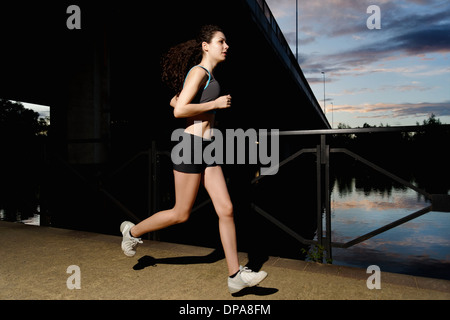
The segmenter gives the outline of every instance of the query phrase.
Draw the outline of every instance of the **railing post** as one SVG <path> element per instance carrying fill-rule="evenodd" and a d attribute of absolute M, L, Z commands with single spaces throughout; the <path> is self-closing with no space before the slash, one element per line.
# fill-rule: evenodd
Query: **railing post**
<path fill-rule="evenodd" d="M 329 145 L 326 144 L 326 136 L 321 134 L 321 149 L 322 153 L 321 157 L 322 163 L 325 167 L 324 195 L 325 199 L 324 203 L 325 207 L 326 225 L 326 241 L 325 246 L 327 255 L 326 256 L 326 261 L 331 261 L 332 257 L 331 232 L 331 216 L 330 193 L 330 181 L 329 170 L 330 154 L 330 150 Z"/>
<path fill-rule="evenodd" d="M 326 250 L 326 260 L 330 262 L 332 258 L 331 249 L 331 218 L 330 197 L 329 174 L 329 156 L 330 152 L 329 145 L 326 144 L 326 135 L 322 134 L 320 137 L 320 145 L 317 145 L 316 156 L 317 154 L 317 162 L 316 166 L 317 174 L 317 231 L 318 244 L 322 246 L 324 245 Z M 323 223 L 323 209 L 325 209 L 325 214 L 326 232 L 324 238 Z M 322 186 L 322 176 L 324 176 L 323 187 Z M 323 242 L 325 239 L 325 245 Z"/>
<path fill-rule="evenodd" d="M 316 150 L 316 175 L 317 185 L 316 189 L 317 197 L 317 235 L 318 245 L 322 245 L 323 236 L 323 232 L 322 207 L 322 201 L 321 197 L 322 189 L 321 184 L 322 180 L 321 175 L 321 145 L 317 145 Z"/>
<path fill-rule="evenodd" d="M 151 149 L 149 150 L 148 159 L 149 170 L 148 185 L 148 216 L 150 216 L 156 213 L 157 207 L 157 174 L 158 176 L 157 157 L 158 155 L 156 147 L 156 142 L 152 141 Z M 156 231 L 149 234 L 149 239 L 154 240 L 159 240 L 159 233 Z"/>
<path fill-rule="evenodd" d="M 147 197 L 148 205 L 148 217 L 152 215 L 153 207 L 153 199 L 152 195 L 153 189 L 153 172 L 152 168 L 153 166 L 152 162 L 153 154 L 153 144 L 152 146 L 148 151 L 148 193 Z"/>

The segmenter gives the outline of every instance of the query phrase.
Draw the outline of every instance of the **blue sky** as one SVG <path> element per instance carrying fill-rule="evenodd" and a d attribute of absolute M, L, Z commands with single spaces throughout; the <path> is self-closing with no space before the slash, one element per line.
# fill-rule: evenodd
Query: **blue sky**
<path fill-rule="evenodd" d="M 306 1 L 298 0 L 299 10 L 299 63 L 319 103 L 323 106 L 324 87 L 322 71 L 325 72 L 325 87 L 327 116 L 331 124 L 345 123 L 353 127 L 361 126 L 365 123 L 372 125 L 413 125 L 426 119 L 433 113 L 444 123 L 450 123 L 450 0 L 328 0 Z M 266 0 L 295 55 L 295 0 Z M 370 5 L 377 5 L 380 9 L 381 29 L 370 30 L 366 23 L 371 14 L 366 12 Z"/>

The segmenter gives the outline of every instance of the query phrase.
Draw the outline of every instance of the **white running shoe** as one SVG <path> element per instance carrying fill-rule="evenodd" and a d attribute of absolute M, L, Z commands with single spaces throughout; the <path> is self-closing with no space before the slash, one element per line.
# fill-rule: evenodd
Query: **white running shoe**
<path fill-rule="evenodd" d="M 128 221 L 124 221 L 121 225 L 120 227 L 120 231 L 123 235 L 123 239 L 121 245 L 122 250 L 123 250 L 125 255 L 129 257 L 133 257 L 136 253 L 135 248 L 136 248 L 138 244 L 142 244 L 144 242 L 139 238 L 131 237 L 130 230 L 134 225 L 133 223 Z"/>
<path fill-rule="evenodd" d="M 255 272 L 246 267 L 240 266 L 240 270 L 237 275 L 233 278 L 228 277 L 228 285 L 230 293 L 235 293 L 247 287 L 252 287 L 257 285 L 267 277 L 267 273 L 264 271 Z"/>

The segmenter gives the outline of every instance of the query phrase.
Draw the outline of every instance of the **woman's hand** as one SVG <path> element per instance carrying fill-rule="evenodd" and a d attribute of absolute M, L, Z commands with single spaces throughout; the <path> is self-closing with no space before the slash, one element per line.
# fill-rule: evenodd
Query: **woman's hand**
<path fill-rule="evenodd" d="M 176 95 L 171 99 L 170 103 L 170 107 L 171 105 L 174 109 L 178 100 L 178 95 Z"/>
<path fill-rule="evenodd" d="M 214 101 L 214 109 L 223 109 L 231 107 L 231 95 L 225 95 L 227 96 L 222 96 L 218 98 Z"/>

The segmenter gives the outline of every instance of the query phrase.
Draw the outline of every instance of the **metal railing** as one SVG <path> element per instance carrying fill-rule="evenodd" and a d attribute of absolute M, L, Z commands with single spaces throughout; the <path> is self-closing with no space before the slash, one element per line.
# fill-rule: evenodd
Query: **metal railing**
<path fill-rule="evenodd" d="M 363 128 L 353 129 L 335 129 L 280 131 L 279 136 L 316 136 L 320 138 L 319 144 L 312 148 L 304 148 L 294 153 L 279 163 L 279 169 L 301 156 L 305 154 L 314 154 L 316 158 L 316 178 L 317 184 L 316 188 L 317 220 L 317 240 L 307 239 L 300 235 L 292 229 L 284 224 L 275 217 L 253 202 L 250 204 L 253 210 L 302 244 L 311 245 L 322 245 L 325 249 L 327 262 L 332 260 L 332 248 L 348 248 L 423 215 L 433 210 L 450 212 L 450 196 L 431 194 L 422 189 L 375 164 L 355 153 L 345 148 L 330 148 L 326 138 L 331 135 L 371 133 L 406 132 L 417 132 L 425 130 L 420 126 L 404 126 L 400 127 Z M 413 190 L 424 196 L 432 204 L 424 208 L 349 241 L 344 243 L 332 241 L 331 234 L 332 228 L 330 194 L 330 157 L 331 153 L 342 153 L 360 162 L 404 186 Z M 141 156 L 147 156 L 149 169 L 148 184 L 148 216 L 159 210 L 159 202 L 157 189 L 159 182 L 159 164 L 161 156 L 170 157 L 169 151 L 158 150 L 155 142 L 152 142 L 152 147 L 148 150 L 139 153 L 114 171 L 111 176 L 122 170 Z M 140 222 L 139 218 L 128 209 L 105 189 L 101 187 L 100 191 L 106 196 L 133 221 Z M 212 202 L 209 198 L 192 208 L 192 213 Z M 258 183 L 267 176 L 258 176 L 251 181 L 252 186 Z M 150 235 L 151 239 L 158 240 L 159 236 L 157 232 Z M 323 231 L 324 219 L 326 227 Z M 441 126 L 450 128 L 450 126 L 443 125 Z"/>
<path fill-rule="evenodd" d="M 294 153 L 279 163 L 279 171 L 286 165 L 304 154 L 312 154 L 316 156 L 316 178 L 317 184 L 316 188 L 317 220 L 317 240 L 307 239 L 299 234 L 252 201 L 251 205 L 253 210 L 302 244 L 311 245 L 320 245 L 324 247 L 327 261 L 332 261 L 332 248 L 348 248 L 427 213 L 433 210 L 450 212 L 450 195 L 431 194 L 349 150 L 345 148 L 331 148 L 326 139 L 328 135 L 397 132 L 418 132 L 424 129 L 420 126 L 409 126 L 407 127 L 394 127 L 347 129 L 305 130 L 287 131 L 279 131 L 279 136 L 316 136 L 320 138 L 319 144 L 312 148 L 304 148 Z M 330 197 L 330 157 L 331 153 L 342 153 L 366 165 L 406 187 L 414 190 L 430 201 L 431 205 L 356 238 L 344 243 L 332 241 L 331 234 L 332 227 Z M 154 141 L 150 149 L 140 152 L 110 173 L 109 177 L 111 178 L 132 164 L 137 159 L 143 156 L 148 157 L 148 217 L 159 209 L 158 187 L 159 181 L 159 164 L 161 156 L 170 157 L 170 152 L 158 150 Z M 99 191 L 127 216 L 131 220 L 137 223 L 142 220 L 124 205 L 121 201 L 100 184 L 93 185 L 90 181 L 64 160 L 59 159 L 71 171 L 82 180 L 91 185 Z M 192 213 L 209 204 L 212 200 L 207 199 L 192 209 Z M 270 176 L 257 176 L 250 182 L 253 186 Z M 158 232 L 149 234 L 149 239 L 159 240 Z M 326 228 L 323 230 L 324 218 Z"/>
<path fill-rule="evenodd" d="M 279 169 L 304 154 L 310 153 L 316 155 L 317 207 L 317 240 L 306 239 L 284 224 L 272 215 L 253 203 L 250 206 L 259 214 L 301 243 L 309 245 L 320 245 L 324 247 L 326 254 L 326 261 L 332 261 L 332 248 L 348 248 L 427 213 L 433 210 L 440 211 L 450 212 L 450 195 L 438 195 L 430 194 L 405 180 L 345 148 L 332 148 L 327 144 L 326 137 L 330 135 L 370 133 L 403 132 L 417 132 L 425 129 L 420 126 L 405 126 L 401 127 L 387 127 L 352 129 L 299 130 L 293 131 L 282 131 L 278 133 L 281 136 L 320 136 L 320 143 L 314 148 L 305 148 L 296 152 L 284 160 L 280 162 Z M 405 186 L 414 190 L 422 195 L 433 204 L 377 229 L 367 233 L 345 243 L 337 242 L 333 242 L 331 236 L 332 227 L 330 197 L 330 153 L 343 153 L 386 176 Z M 256 183 L 269 176 L 259 176 L 253 180 L 252 184 Z M 324 217 L 325 218 L 326 232 L 323 228 Z M 441 126 L 450 128 L 450 126 L 445 125 Z"/>

